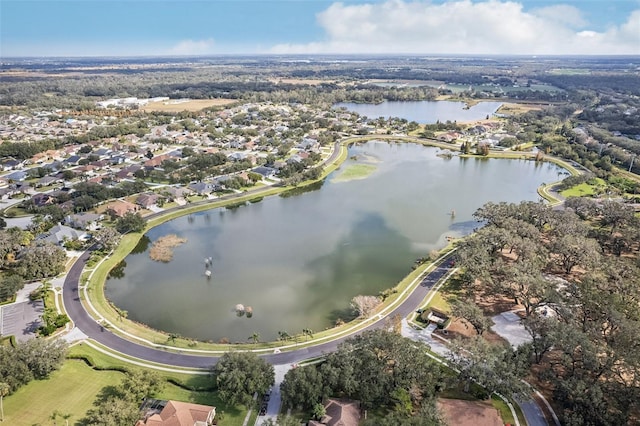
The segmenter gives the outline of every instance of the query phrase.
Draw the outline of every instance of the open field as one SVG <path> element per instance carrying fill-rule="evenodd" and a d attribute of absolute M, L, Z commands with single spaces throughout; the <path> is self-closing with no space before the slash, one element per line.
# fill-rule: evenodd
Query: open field
<path fill-rule="evenodd" d="M 505 102 L 497 111 L 498 114 L 517 115 L 525 113 L 534 110 L 540 110 L 547 105 L 532 103 L 517 103 Z"/>
<path fill-rule="evenodd" d="M 310 79 L 288 78 L 284 79 L 272 79 L 271 81 L 275 83 L 289 84 L 302 85 L 310 85 L 314 86 L 319 85 L 324 83 L 329 84 L 334 84 L 338 82 L 335 80 Z"/>
<path fill-rule="evenodd" d="M 179 102 L 167 101 L 151 102 L 139 108 L 143 111 L 148 112 L 160 111 L 158 112 L 162 112 L 198 111 L 207 108 L 218 106 L 225 106 L 237 102 L 237 100 L 219 98 L 221 99 L 203 99 L 183 101 Z"/>

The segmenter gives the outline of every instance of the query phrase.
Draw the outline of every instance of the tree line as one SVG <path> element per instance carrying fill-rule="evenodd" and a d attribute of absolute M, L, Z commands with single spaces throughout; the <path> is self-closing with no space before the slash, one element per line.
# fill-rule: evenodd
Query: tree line
<path fill-rule="evenodd" d="M 475 218 L 486 225 L 462 243 L 458 251 L 458 264 L 462 270 L 460 278 L 471 298 L 476 299 L 489 295 L 500 295 L 523 307 L 525 316 L 523 322 L 533 341 L 519 348 L 516 359 L 526 355 L 525 360 L 533 365 L 530 372 L 536 380 L 552 390 L 554 403 L 564 425 L 596 425 L 629 424 L 636 421 L 640 406 L 640 318 L 637 313 L 640 302 L 640 270 L 638 266 L 638 253 L 640 249 L 640 220 L 629 206 L 616 202 L 577 198 L 567 200 L 565 209 L 555 210 L 542 204 L 529 202 L 518 204 L 488 203 L 475 213 Z M 513 370 L 501 368 L 502 374 Z"/>

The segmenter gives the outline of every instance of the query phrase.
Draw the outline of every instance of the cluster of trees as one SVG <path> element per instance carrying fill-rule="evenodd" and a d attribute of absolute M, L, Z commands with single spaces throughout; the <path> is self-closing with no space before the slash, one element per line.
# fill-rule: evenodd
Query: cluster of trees
<path fill-rule="evenodd" d="M 16 275 L 23 279 L 30 280 L 39 279 L 54 276 L 62 272 L 66 261 L 66 255 L 63 249 L 49 242 L 34 240 L 34 236 L 31 232 L 22 230 L 18 228 L 11 228 L 0 231 L 0 270 L 4 271 L 0 286 L 4 289 L 22 287 L 12 275 Z"/>
<path fill-rule="evenodd" d="M 406 339 L 395 333 L 379 330 L 366 332 L 348 340 L 340 345 L 337 351 L 327 356 L 326 360 L 320 364 L 294 368 L 287 373 L 281 387 L 284 408 L 298 408 L 311 411 L 326 398 L 333 396 L 342 396 L 360 401 L 365 409 L 379 408 L 388 410 L 389 414 L 384 419 L 377 419 L 373 424 L 434 425 L 443 424 L 435 405 L 434 399 L 435 393 L 445 386 L 445 374 L 441 366 L 430 358 L 426 353 L 427 348 L 422 344 Z"/>
<path fill-rule="evenodd" d="M 41 339 L 32 339 L 25 342 L 18 343 L 15 347 L 8 345 L 0 345 L 0 388 L 5 387 L 9 395 L 14 392 L 19 388 L 34 379 L 46 379 L 54 371 L 60 367 L 65 358 L 67 348 L 65 342 L 58 340 L 52 341 Z"/>
<path fill-rule="evenodd" d="M 520 347 L 518 353 L 505 359 L 511 361 L 511 368 L 501 367 L 496 370 L 501 373 L 518 371 L 526 360 L 542 365 L 532 370 L 536 377 L 553 389 L 553 399 L 565 425 L 605 425 L 630 423 L 640 408 L 640 319 L 637 314 L 640 303 L 640 270 L 638 266 L 638 252 L 640 248 L 640 220 L 629 206 L 611 201 L 600 202 L 589 199 L 568 199 L 565 210 L 555 210 L 542 204 L 529 202 L 518 204 L 486 204 L 475 213 L 475 217 L 487 225 L 462 243 L 458 251 L 458 261 L 463 271 L 461 277 L 472 297 L 488 294 L 502 295 L 523 306 L 526 314 L 525 326 L 533 338 L 532 343 Z M 492 382 L 489 378 L 481 380 L 484 384 Z"/>
<path fill-rule="evenodd" d="M 223 355 L 215 366 L 211 369 L 218 391 L 219 396 L 226 404 L 242 404 L 248 407 L 253 401 L 253 395 L 257 393 L 261 395 L 266 393 L 275 381 L 275 374 L 273 366 L 256 355 L 251 352 L 228 352 Z"/>
<path fill-rule="evenodd" d="M 134 425 L 141 416 L 140 405 L 144 398 L 156 396 L 163 389 L 164 381 L 157 373 L 146 370 L 133 370 L 128 372 L 118 386 L 104 388 L 94 402 L 94 406 L 83 420 L 83 424 L 95 426 L 130 425 Z"/>

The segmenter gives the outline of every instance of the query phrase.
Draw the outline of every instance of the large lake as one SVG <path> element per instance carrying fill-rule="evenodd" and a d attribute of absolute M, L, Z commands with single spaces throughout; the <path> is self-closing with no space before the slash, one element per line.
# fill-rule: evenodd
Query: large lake
<path fill-rule="evenodd" d="M 387 101 L 377 104 L 371 104 L 353 103 L 345 102 L 332 105 L 338 108 L 343 107 L 350 111 L 356 112 L 362 116 L 374 119 L 380 117 L 390 118 L 393 117 L 403 118 L 409 121 L 415 121 L 421 124 L 433 124 L 438 121 L 445 122 L 446 120 L 464 122 L 481 120 L 495 113 L 502 104 L 499 102 L 480 102 L 469 108 L 466 107 L 466 103 L 462 102 L 446 101 Z"/>
<path fill-rule="evenodd" d="M 126 266 L 119 271 L 121 278 L 110 278 L 106 284 L 106 294 L 116 305 L 128 311 L 129 318 L 162 330 L 200 339 L 217 341 L 222 338 L 244 342 L 256 331 L 263 340 L 276 340 L 278 331 L 300 333 L 303 328 L 319 330 L 332 326 L 338 318 L 347 318 L 350 299 L 359 294 L 375 294 L 394 285 L 410 272 L 415 260 L 445 245 L 446 236 L 468 235 L 478 224 L 472 220 L 472 213 L 485 202 L 538 200 L 536 189 L 541 183 L 557 181 L 562 170 L 555 165 L 523 160 L 440 158 L 437 148 L 405 143 L 371 142 L 349 148 L 349 158 L 319 189 L 288 197 L 275 196 L 233 210 L 215 209 L 172 220 L 151 230 L 147 235 L 150 241 L 173 232 L 189 241 L 176 249 L 171 263 L 159 263 L 151 260 L 144 246 L 126 258 Z M 364 179 L 341 181 L 339 176 L 355 164 L 375 165 L 375 171 Z M 233 308 L 239 303 L 253 307 L 253 318 L 238 317 Z M 212 279 L 205 278 L 205 260 L 212 256 Z"/>

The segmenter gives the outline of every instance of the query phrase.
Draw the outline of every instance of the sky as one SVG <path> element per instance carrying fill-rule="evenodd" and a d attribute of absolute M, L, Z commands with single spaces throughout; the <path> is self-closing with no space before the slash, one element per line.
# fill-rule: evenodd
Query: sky
<path fill-rule="evenodd" d="M 157 56 L 241 54 L 404 54 L 583 55 L 587 54 L 640 55 L 640 0 L 353 0 L 338 2 L 323 0 L 0 0 L 0 58 L 34 56 Z"/>

